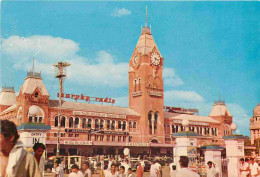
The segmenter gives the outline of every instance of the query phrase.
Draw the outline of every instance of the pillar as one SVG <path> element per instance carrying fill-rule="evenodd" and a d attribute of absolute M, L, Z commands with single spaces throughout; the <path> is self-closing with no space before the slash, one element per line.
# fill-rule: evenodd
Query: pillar
<path fill-rule="evenodd" d="M 180 132 L 173 135 L 176 139 L 176 145 L 173 149 L 173 157 L 175 164 L 176 162 L 177 170 L 181 169 L 180 168 L 179 163 L 180 156 L 187 156 L 191 159 L 194 159 L 194 161 L 190 161 L 190 164 L 191 168 L 196 169 L 196 162 L 195 160 L 197 156 L 197 136 L 199 135 L 193 132 Z"/>
<path fill-rule="evenodd" d="M 244 157 L 244 141 L 245 137 L 241 135 L 227 135 L 229 136 L 224 136 L 223 139 L 225 140 L 226 150 L 226 154 L 228 161 L 228 177 L 238 177 L 239 175 L 240 169 L 239 171 L 240 164 L 239 160 Z"/>
<path fill-rule="evenodd" d="M 215 167 L 220 177 L 222 177 L 222 169 L 221 152 L 223 149 L 223 148 L 217 145 L 210 145 L 208 146 L 204 146 L 201 148 L 204 152 L 205 161 L 205 165 L 207 166 L 207 162 L 210 161 L 211 161 L 216 164 L 216 167 Z"/>

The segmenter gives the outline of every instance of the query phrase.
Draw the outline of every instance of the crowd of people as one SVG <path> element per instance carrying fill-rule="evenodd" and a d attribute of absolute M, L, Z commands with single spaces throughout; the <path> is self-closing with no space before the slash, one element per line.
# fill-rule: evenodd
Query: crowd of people
<path fill-rule="evenodd" d="M 28 153 L 24 148 L 23 143 L 19 141 L 19 137 L 16 126 L 13 122 L 6 120 L 1 120 L 1 132 L 0 143 L 1 147 L 0 152 L 0 170 L 1 172 L 0 177 L 13 177 L 17 176 L 36 177 L 43 177 L 44 171 L 45 159 L 42 155 L 46 148 L 44 144 L 40 143 L 35 143 L 33 147 L 33 153 Z M 99 161 L 84 161 L 80 168 L 77 164 L 73 164 L 70 169 L 69 177 L 93 177 L 92 173 L 98 174 L 101 177 L 133 177 L 133 167 L 136 172 L 135 177 L 143 177 L 144 173 L 145 163 L 142 158 L 138 158 L 138 165 L 131 166 L 130 157 L 126 157 L 123 159 L 118 158 L 110 157 L 108 162 L 103 160 L 105 159 L 101 157 Z M 171 163 L 167 166 L 170 170 L 166 172 L 171 177 L 198 177 L 200 175 L 188 168 L 189 160 L 188 156 L 181 156 L 179 162 Z M 259 164 L 252 158 L 248 159 L 240 158 L 240 177 L 260 177 L 260 162 Z M 150 177 L 163 177 L 162 168 L 158 160 L 152 160 L 152 164 L 150 167 Z M 215 177 L 219 175 L 219 172 L 214 162 L 208 160 L 207 165 L 207 177 Z M 55 177 L 64 177 L 64 166 L 60 162 L 56 161 L 52 170 Z M 180 164 L 178 170 L 176 163 Z M 91 168 L 94 163 L 94 170 Z"/>
<path fill-rule="evenodd" d="M 241 158 L 240 161 L 240 177 L 260 177 L 260 162 L 257 163 L 254 158 L 249 158 L 251 159 L 247 158 Z"/>

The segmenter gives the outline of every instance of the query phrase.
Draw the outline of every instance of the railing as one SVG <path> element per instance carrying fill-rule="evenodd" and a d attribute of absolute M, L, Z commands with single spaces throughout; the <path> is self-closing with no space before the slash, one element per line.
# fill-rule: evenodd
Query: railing
<path fill-rule="evenodd" d="M 14 92 L 14 87 L 2 87 L 2 91 L 10 91 Z"/>
<path fill-rule="evenodd" d="M 41 78 L 41 73 L 33 72 L 27 72 L 27 77 L 36 77 Z"/>
<path fill-rule="evenodd" d="M 223 100 L 217 100 L 219 101 L 214 101 L 214 104 L 217 105 L 225 105 L 225 101 Z"/>

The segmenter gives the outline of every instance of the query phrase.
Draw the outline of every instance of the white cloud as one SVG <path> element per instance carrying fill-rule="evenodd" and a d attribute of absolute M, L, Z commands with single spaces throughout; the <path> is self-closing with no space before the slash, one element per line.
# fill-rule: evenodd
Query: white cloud
<path fill-rule="evenodd" d="M 36 36 L 31 36 L 26 38 L 18 36 L 12 36 L 7 39 L 4 40 L 1 46 L 2 48 L 3 54 L 12 60 L 16 62 L 22 62 L 26 60 L 31 60 L 31 58 L 35 55 L 37 55 L 37 60 L 41 62 L 53 62 L 59 61 L 62 59 L 69 59 L 73 57 L 75 57 L 76 54 L 79 50 L 79 44 L 69 39 L 65 39 L 57 37 L 56 38 L 51 36 L 44 36 L 34 35 Z"/>
<path fill-rule="evenodd" d="M 120 87 L 127 86 L 128 82 L 128 63 L 116 63 L 113 56 L 109 52 L 105 51 L 99 51 L 94 59 L 90 60 L 80 56 L 76 54 L 80 49 L 78 44 L 72 40 L 52 37 L 50 36 L 33 36 L 25 38 L 18 36 L 12 36 L 3 41 L 2 48 L 3 57 L 11 61 L 15 69 L 27 71 L 31 69 L 32 65 L 32 56 L 36 54 L 35 61 L 35 70 L 40 71 L 45 75 L 49 77 L 54 77 L 54 68 L 52 65 L 59 61 L 65 61 L 71 63 L 67 70 L 68 72 L 68 77 L 67 82 L 86 85 L 89 84 L 95 84 L 99 86 Z M 93 60 L 93 63 L 89 62 Z"/>
<path fill-rule="evenodd" d="M 125 8 L 120 8 L 122 9 L 116 8 L 112 11 L 111 16 L 117 17 L 121 17 L 126 15 L 130 15 L 131 13 L 131 11 Z"/>
<path fill-rule="evenodd" d="M 204 98 L 197 93 L 193 91 L 174 90 L 169 90 L 165 91 L 164 95 L 165 99 L 170 100 L 174 100 L 174 102 L 189 102 L 187 103 L 192 102 L 200 102 L 204 101 Z"/>
<path fill-rule="evenodd" d="M 245 134 L 245 133 L 250 134 L 249 129 L 249 123 L 250 117 L 245 109 L 241 106 L 235 103 L 227 103 L 227 107 L 229 111 L 233 116 L 233 121 L 237 126 L 237 131 L 242 133 Z"/>
<path fill-rule="evenodd" d="M 103 85 L 113 87 L 122 87 L 127 86 L 128 82 L 128 63 L 114 63 L 114 60 L 111 54 L 105 51 L 99 51 L 97 55 L 97 59 L 95 60 L 99 63 L 95 64 L 86 64 L 84 61 L 80 60 L 74 60 L 68 61 L 72 64 L 71 65 L 68 69 L 68 79 L 73 82 L 85 84 L 92 84 Z"/>
<path fill-rule="evenodd" d="M 163 72 L 164 84 L 166 86 L 170 87 L 174 87 L 179 86 L 184 84 L 184 82 L 182 80 L 179 76 L 175 74 L 174 69 L 170 68 L 164 68 Z"/>

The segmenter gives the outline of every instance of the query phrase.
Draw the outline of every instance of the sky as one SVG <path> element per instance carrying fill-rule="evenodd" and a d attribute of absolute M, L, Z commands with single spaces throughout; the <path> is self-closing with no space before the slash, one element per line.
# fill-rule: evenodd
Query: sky
<path fill-rule="evenodd" d="M 59 61 L 72 63 L 67 69 L 67 77 L 64 84 L 64 93 L 81 94 L 97 97 L 110 97 L 116 100 L 116 106 L 128 107 L 128 70 L 129 62 L 141 33 L 141 28 L 145 23 L 146 5 L 148 9 L 148 24 L 151 28 L 153 37 L 164 60 L 164 105 L 199 109 L 199 115 L 208 116 L 216 99 L 225 100 L 228 109 L 233 116 L 234 123 L 238 126 L 237 132 L 249 136 L 249 121 L 253 114 L 253 109 L 260 101 L 260 17 L 260 2 L 197 2 L 191 1 L 187 2 L 173 1 L 158 2 L 154 1 L 146 2 L 123 1 L 107 2 L 80 1 L 76 2 L 60 1 L 53 2 L 47 1 L 27 1 L 22 2 L 1 1 L 1 73 L 0 78 L 1 86 L 13 86 L 18 93 L 27 73 L 32 67 L 33 56 L 35 60 L 35 70 L 42 73 L 43 81 L 52 99 L 57 99 L 58 85 L 53 65 Z"/>

